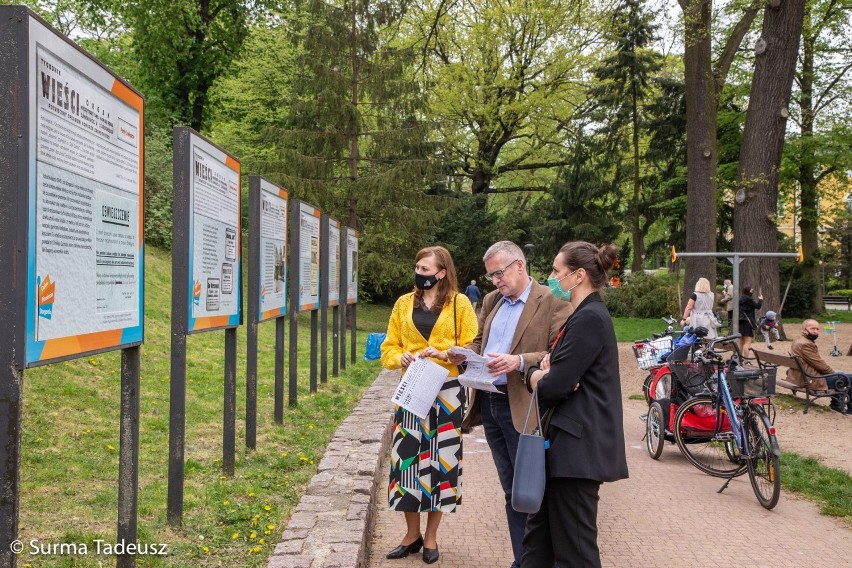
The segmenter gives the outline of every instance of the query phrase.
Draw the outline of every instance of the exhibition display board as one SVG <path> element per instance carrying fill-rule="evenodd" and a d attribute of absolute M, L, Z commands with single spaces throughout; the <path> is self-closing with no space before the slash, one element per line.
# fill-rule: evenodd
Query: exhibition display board
<path fill-rule="evenodd" d="M 121 350 L 119 441 L 117 481 L 117 542 L 136 542 L 138 478 L 140 346 L 143 340 L 144 300 L 144 184 L 144 97 L 118 76 L 24 6 L 1 5 L 0 16 L 0 125 L 0 273 L 7 279 L 0 289 L 0 470 L 0 566 L 14 566 L 20 496 L 24 369 L 114 350 Z M 132 553 L 117 554 L 116 565 L 127 568 L 136 564 Z"/>
<path fill-rule="evenodd" d="M 28 204 L 26 330 L 26 366 L 33 365 L 141 343 L 143 339 L 144 262 L 143 245 L 143 97 L 106 68 L 34 16 L 28 18 L 27 74 Z"/>
<path fill-rule="evenodd" d="M 286 249 L 288 192 L 259 177 L 260 199 L 259 224 L 259 264 L 251 268 L 258 270 L 259 280 L 259 304 L 257 317 L 258 321 L 264 321 L 286 315 L 287 281 Z"/>

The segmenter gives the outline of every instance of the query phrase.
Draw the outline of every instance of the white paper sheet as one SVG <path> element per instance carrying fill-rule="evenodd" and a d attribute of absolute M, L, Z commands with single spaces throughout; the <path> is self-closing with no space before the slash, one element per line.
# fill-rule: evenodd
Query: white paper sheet
<path fill-rule="evenodd" d="M 427 416 L 435 401 L 449 373 L 447 369 L 427 359 L 416 359 L 408 368 L 403 376 L 391 401 L 395 404 L 400 406 L 422 419 Z"/>
<path fill-rule="evenodd" d="M 452 354 L 465 356 L 466 368 L 465 372 L 458 377 L 460 384 L 466 387 L 491 392 L 500 392 L 493 383 L 499 377 L 491 375 L 486 365 L 490 359 L 479 355 L 469 349 L 458 347 L 451 347 L 448 351 Z"/>

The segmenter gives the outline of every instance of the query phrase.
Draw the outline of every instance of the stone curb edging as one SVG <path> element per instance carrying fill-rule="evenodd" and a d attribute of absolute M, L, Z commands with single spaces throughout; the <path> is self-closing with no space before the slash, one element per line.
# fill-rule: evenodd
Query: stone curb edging
<path fill-rule="evenodd" d="M 377 482 L 390 441 L 392 420 L 390 396 L 399 382 L 399 371 L 382 370 L 350 416 L 345 419 L 333 436 L 304 495 L 293 512 L 279 542 L 267 564 L 267 568 L 362 568 L 367 564 Z"/>

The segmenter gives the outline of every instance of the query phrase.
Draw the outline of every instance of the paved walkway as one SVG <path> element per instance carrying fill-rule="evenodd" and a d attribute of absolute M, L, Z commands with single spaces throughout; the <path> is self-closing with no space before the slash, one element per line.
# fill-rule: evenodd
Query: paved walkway
<path fill-rule="evenodd" d="M 646 452 L 643 440 L 644 424 L 637 418 L 646 409 L 644 401 L 625 400 L 625 430 L 630 479 L 602 486 L 599 516 L 599 543 L 604 566 L 682 567 L 716 565 L 777 568 L 782 567 L 801 567 L 848 566 L 852 557 L 852 529 L 833 519 L 822 515 L 812 503 L 783 492 L 779 503 L 773 511 L 764 510 L 755 499 L 747 475 L 733 481 L 723 494 L 716 493 L 723 481 L 703 474 L 686 461 L 674 444 L 667 445 L 659 461 L 652 460 Z M 477 428 L 464 439 L 463 504 L 456 514 L 446 515 L 438 534 L 441 559 L 435 567 L 508 568 L 511 562 L 503 499 L 492 460 L 481 428 Z M 381 487 L 387 478 L 387 465 L 379 482 L 376 523 L 371 545 L 369 567 L 423 566 L 420 554 L 396 561 L 385 560 L 384 554 L 397 545 L 405 530 L 402 514 L 388 511 Z"/>

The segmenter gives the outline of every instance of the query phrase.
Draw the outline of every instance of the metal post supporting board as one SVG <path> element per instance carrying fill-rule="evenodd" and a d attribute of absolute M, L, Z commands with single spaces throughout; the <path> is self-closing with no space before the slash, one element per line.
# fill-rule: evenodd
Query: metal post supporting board
<path fill-rule="evenodd" d="M 139 431 L 140 394 L 140 346 L 121 350 L 121 407 L 118 494 L 118 520 L 117 543 L 125 544 L 136 543 L 137 531 Z M 117 556 L 117 567 L 122 568 L 131 568 L 137 566 L 135 555 L 126 553 Z"/>
<path fill-rule="evenodd" d="M 290 252 L 288 262 L 289 318 L 290 331 L 289 344 L 289 370 L 288 405 L 292 407 L 297 405 L 298 348 L 298 333 L 299 279 L 299 253 L 301 241 L 299 224 L 300 218 L 300 200 L 292 200 L 290 205 L 289 232 L 289 248 Z"/>
<path fill-rule="evenodd" d="M 345 371 L 347 364 L 347 328 L 348 306 L 347 298 L 348 296 L 347 269 L 349 261 L 348 258 L 348 237 L 347 232 L 344 227 L 340 232 L 340 247 L 341 252 L 340 273 L 340 326 L 339 330 L 340 352 L 340 369 Z"/>

